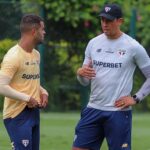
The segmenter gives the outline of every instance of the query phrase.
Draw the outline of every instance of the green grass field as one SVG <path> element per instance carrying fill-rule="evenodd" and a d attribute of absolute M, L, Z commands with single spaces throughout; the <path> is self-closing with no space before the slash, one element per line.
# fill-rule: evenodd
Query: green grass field
<path fill-rule="evenodd" d="M 41 150 L 71 150 L 72 143 L 74 134 L 74 128 L 81 114 L 77 113 L 41 113 Z M 133 123 L 132 142 L 132 150 L 150 150 L 150 114 L 134 114 L 133 117 Z M 3 125 L 3 123 L 1 120 L 0 125 L 0 150 L 11 150 L 8 136 L 5 129 Z M 105 141 L 101 149 L 102 150 L 107 150 L 106 144 Z"/>

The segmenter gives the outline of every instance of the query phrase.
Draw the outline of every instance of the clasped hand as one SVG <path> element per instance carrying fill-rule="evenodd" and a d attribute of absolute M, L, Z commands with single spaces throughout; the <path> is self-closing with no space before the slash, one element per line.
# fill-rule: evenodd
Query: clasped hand
<path fill-rule="evenodd" d="M 32 96 L 30 99 L 27 103 L 28 108 L 38 108 L 36 107 L 41 108 L 45 108 L 48 104 L 48 95 L 44 94 L 41 94 L 41 95 L 40 99 L 41 98 L 39 103 L 36 99 L 35 100 Z"/>

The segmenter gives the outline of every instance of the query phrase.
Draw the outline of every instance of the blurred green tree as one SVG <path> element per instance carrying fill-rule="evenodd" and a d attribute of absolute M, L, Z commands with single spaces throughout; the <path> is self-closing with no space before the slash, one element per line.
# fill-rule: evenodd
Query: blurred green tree
<path fill-rule="evenodd" d="M 15 2 L 12 0 L 1 0 L 0 3 L 0 15 L 1 13 L 0 22 L 0 40 L 7 38 L 10 38 L 15 39 L 19 38 L 20 34 L 18 31 L 20 20 L 22 16 L 22 12 L 21 10 L 20 3 L 16 2 Z"/>

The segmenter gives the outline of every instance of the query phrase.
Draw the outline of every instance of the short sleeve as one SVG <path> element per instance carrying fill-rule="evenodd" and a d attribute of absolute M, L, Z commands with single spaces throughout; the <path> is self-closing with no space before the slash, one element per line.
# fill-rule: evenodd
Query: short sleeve
<path fill-rule="evenodd" d="M 41 58 L 39 51 L 38 52 L 35 48 L 34 51 L 35 54 L 38 59 L 38 60 L 40 64 L 40 58 L 41 60 L 40 56 Z"/>
<path fill-rule="evenodd" d="M 135 48 L 135 52 L 136 50 L 135 54 L 134 59 L 135 57 L 135 61 L 138 67 L 141 69 L 150 65 L 150 60 L 149 56 L 146 51 L 144 47 L 139 44 L 138 47 Z"/>
<path fill-rule="evenodd" d="M 86 65 L 90 63 L 91 61 L 91 52 L 92 46 L 92 42 L 90 41 L 87 46 L 85 52 L 85 56 L 84 60 L 83 65 Z"/>
<path fill-rule="evenodd" d="M 12 78 L 17 71 L 19 66 L 19 60 L 17 59 L 20 59 L 15 56 L 17 55 L 14 55 L 6 54 L 2 62 L 1 66 L 0 73 L 9 77 Z"/>

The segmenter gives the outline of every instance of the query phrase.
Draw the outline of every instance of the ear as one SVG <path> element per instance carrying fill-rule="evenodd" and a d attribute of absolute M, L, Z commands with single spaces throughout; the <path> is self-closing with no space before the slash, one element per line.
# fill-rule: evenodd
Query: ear
<path fill-rule="evenodd" d="M 33 29 L 32 27 L 31 34 L 34 35 L 36 31 L 34 27 Z"/>
<path fill-rule="evenodd" d="M 120 25 L 124 23 L 124 19 L 123 18 L 119 18 L 119 25 Z"/>

